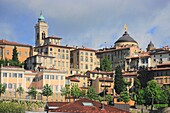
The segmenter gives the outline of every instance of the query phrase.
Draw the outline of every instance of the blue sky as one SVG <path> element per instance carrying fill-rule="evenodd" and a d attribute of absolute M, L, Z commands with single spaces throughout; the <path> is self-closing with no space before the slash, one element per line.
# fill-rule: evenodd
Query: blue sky
<path fill-rule="evenodd" d="M 128 28 L 128 33 L 138 42 L 140 47 L 144 50 L 147 46 L 150 41 L 152 41 L 156 47 L 161 47 L 166 45 L 170 45 L 170 1 L 166 0 L 162 1 L 163 0 L 0 0 L 0 39 L 6 39 L 12 41 L 34 45 L 35 41 L 35 32 L 34 27 L 41 11 L 42 10 L 46 21 L 49 25 L 49 35 L 58 36 L 62 38 L 62 46 L 67 44 L 71 46 L 75 45 L 80 46 L 84 45 L 86 47 L 97 49 L 103 47 L 105 41 L 108 47 L 113 46 L 115 41 L 124 34 L 124 24 L 127 24 Z"/>

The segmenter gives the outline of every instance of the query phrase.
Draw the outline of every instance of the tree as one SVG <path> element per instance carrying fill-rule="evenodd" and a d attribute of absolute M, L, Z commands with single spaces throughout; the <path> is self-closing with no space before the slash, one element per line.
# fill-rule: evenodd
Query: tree
<path fill-rule="evenodd" d="M 130 101 L 130 97 L 127 91 L 124 91 L 120 93 L 120 95 L 119 99 L 124 102 L 126 103 Z"/>
<path fill-rule="evenodd" d="M 0 98 L 1 96 L 1 95 L 5 93 L 6 91 L 6 86 L 2 84 L 0 84 Z"/>
<path fill-rule="evenodd" d="M 168 101 L 167 104 L 168 102 L 168 107 L 170 107 L 170 86 L 163 86 L 162 89 L 168 100 Z"/>
<path fill-rule="evenodd" d="M 87 97 L 92 100 L 96 100 L 98 96 L 97 97 L 97 93 L 96 93 L 94 88 L 91 86 L 89 87 L 88 88 L 87 93 Z"/>
<path fill-rule="evenodd" d="M 112 71 L 111 64 L 110 60 L 106 57 L 101 61 L 100 65 L 100 69 L 103 71 L 107 71 L 105 72 Z"/>
<path fill-rule="evenodd" d="M 61 89 L 61 95 L 66 97 L 70 96 L 70 89 L 68 85 L 65 85 L 65 87 Z"/>
<path fill-rule="evenodd" d="M 145 104 L 145 91 L 142 89 L 138 89 L 137 93 L 136 97 L 137 95 L 136 99 L 137 98 L 136 100 L 139 105 L 141 105 Z"/>
<path fill-rule="evenodd" d="M 35 87 L 31 87 L 31 88 L 28 93 L 28 94 L 32 96 L 33 99 L 36 99 L 37 92 Z"/>
<path fill-rule="evenodd" d="M 14 46 L 12 58 L 12 60 L 18 63 L 19 63 L 18 56 L 18 54 L 16 46 Z"/>
<path fill-rule="evenodd" d="M 115 83 L 114 88 L 116 93 L 119 94 L 123 91 L 127 90 L 126 89 L 126 84 L 124 79 L 122 75 L 122 70 L 120 66 L 118 66 L 116 67 L 115 78 Z"/>
<path fill-rule="evenodd" d="M 80 97 L 86 97 L 86 91 L 85 90 L 81 90 Z"/>
<path fill-rule="evenodd" d="M 45 96 L 46 96 L 47 100 L 48 103 L 48 97 L 52 95 L 53 93 L 52 89 L 51 88 L 47 83 L 44 87 L 43 85 L 42 95 Z"/>
<path fill-rule="evenodd" d="M 145 95 L 145 100 L 147 104 L 148 106 L 148 104 L 151 105 L 151 110 L 153 110 L 154 101 L 159 101 L 161 97 L 162 92 L 161 88 L 157 83 L 155 80 L 152 80 L 147 83 L 147 87 L 145 89 L 145 93 L 146 97 Z"/>
<path fill-rule="evenodd" d="M 81 93 L 81 91 L 78 86 L 79 85 L 75 84 L 71 87 L 71 95 L 75 98 L 79 98 Z"/>
<path fill-rule="evenodd" d="M 18 87 L 17 90 L 18 94 L 19 93 L 21 99 L 21 94 L 23 94 L 24 90 L 22 87 Z"/>
<path fill-rule="evenodd" d="M 105 98 L 108 103 L 113 100 L 113 97 L 109 94 L 105 96 Z"/>

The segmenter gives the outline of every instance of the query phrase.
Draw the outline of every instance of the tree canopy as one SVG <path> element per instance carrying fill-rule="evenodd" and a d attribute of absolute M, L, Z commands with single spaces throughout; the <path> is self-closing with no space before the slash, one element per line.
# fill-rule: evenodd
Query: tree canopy
<path fill-rule="evenodd" d="M 51 88 L 48 84 L 47 84 L 43 86 L 42 95 L 47 97 L 47 101 L 48 101 L 48 97 L 52 95 L 53 93 L 52 89 Z"/>
<path fill-rule="evenodd" d="M 21 99 L 21 94 L 23 94 L 24 90 L 22 87 L 18 87 L 17 90 L 18 94 L 19 93 Z"/>
<path fill-rule="evenodd" d="M 37 92 L 35 87 L 31 87 L 31 88 L 28 93 L 28 94 L 32 96 L 32 98 L 36 99 Z"/>
<path fill-rule="evenodd" d="M 5 93 L 6 91 L 6 86 L 2 84 L 0 84 L 0 98 L 1 96 L 1 95 Z"/>
<path fill-rule="evenodd" d="M 66 97 L 70 96 L 70 89 L 68 85 L 65 85 L 65 87 L 61 89 L 61 94 L 62 96 L 66 96 Z"/>
<path fill-rule="evenodd" d="M 71 88 L 71 96 L 73 96 L 75 98 L 79 98 L 81 94 L 81 90 L 79 88 L 77 84 L 74 84 Z"/>
<path fill-rule="evenodd" d="M 87 97 L 92 100 L 96 100 L 98 96 L 97 97 L 97 93 L 96 93 L 94 88 L 91 86 L 89 87 L 88 88 L 87 93 Z"/>
<path fill-rule="evenodd" d="M 161 88 L 157 83 L 155 80 L 152 80 L 147 83 L 147 87 L 145 89 L 145 93 L 146 97 L 145 95 L 147 105 L 151 105 L 151 109 L 153 109 L 153 107 L 154 101 L 158 101 L 161 100 L 162 92 Z"/>
<path fill-rule="evenodd" d="M 106 57 L 101 61 L 100 66 L 101 71 L 107 71 L 105 72 L 112 71 L 111 64 L 110 60 Z"/>
<path fill-rule="evenodd" d="M 120 93 L 120 95 L 119 99 L 124 102 L 126 103 L 130 101 L 130 97 L 127 91 L 124 91 Z"/>

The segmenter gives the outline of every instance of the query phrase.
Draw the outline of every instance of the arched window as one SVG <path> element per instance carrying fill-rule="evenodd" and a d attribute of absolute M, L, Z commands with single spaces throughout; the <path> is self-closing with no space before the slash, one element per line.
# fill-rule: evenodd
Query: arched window
<path fill-rule="evenodd" d="M 46 38 L 45 37 L 45 32 L 43 31 L 42 35 L 42 39 Z"/>

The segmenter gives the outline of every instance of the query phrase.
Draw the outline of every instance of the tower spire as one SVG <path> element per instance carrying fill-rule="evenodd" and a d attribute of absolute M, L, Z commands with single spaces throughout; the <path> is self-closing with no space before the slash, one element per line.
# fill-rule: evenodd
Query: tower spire
<path fill-rule="evenodd" d="M 125 32 L 129 31 L 128 30 L 128 27 L 125 23 L 124 28 Z"/>

